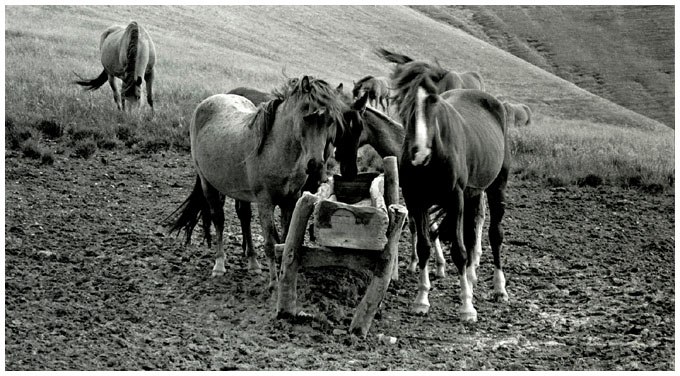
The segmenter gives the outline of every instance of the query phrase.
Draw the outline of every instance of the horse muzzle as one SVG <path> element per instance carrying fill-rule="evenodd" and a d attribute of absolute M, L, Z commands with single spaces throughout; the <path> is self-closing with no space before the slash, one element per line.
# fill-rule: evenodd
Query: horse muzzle
<path fill-rule="evenodd" d="M 413 157 L 412 156 L 411 162 L 413 166 L 427 166 L 429 163 L 431 159 L 431 149 L 429 148 L 424 148 L 411 153 Z"/>

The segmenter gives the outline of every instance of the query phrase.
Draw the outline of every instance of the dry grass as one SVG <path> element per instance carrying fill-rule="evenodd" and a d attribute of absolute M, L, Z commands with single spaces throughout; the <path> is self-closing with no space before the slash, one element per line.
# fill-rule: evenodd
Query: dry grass
<path fill-rule="evenodd" d="M 673 132 L 660 124 L 593 95 L 508 54 L 485 44 L 456 29 L 450 28 L 406 7 L 326 7 L 312 6 L 290 7 L 193 7 L 175 6 L 133 7 L 129 6 L 6 7 L 6 105 L 5 116 L 16 124 L 15 128 L 38 138 L 38 125 L 47 120 L 59 124 L 64 135 L 58 141 L 60 146 L 73 147 L 90 139 L 99 149 L 128 148 L 137 152 L 153 152 L 170 148 L 188 151 L 188 124 L 196 104 L 210 95 L 227 91 L 237 86 L 248 86 L 267 91 L 283 83 L 282 68 L 291 76 L 310 74 L 325 79 L 334 85 L 342 82 L 349 88 L 351 81 L 367 74 L 389 74 L 390 65 L 379 60 L 371 51 L 380 46 L 427 60 L 437 57 L 443 65 L 458 70 L 479 70 L 484 76 L 489 91 L 494 94 L 523 99 L 534 107 L 535 112 L 550 115 L 547 127 L 575 140 L 559 142 L 580 146 L 580 152 L 600 159 L 601 152 L 597 143 L 583 141 L 606 132 L 619 132 L 622 139 L 610 139 L 623 145 L 635 145 L 643 131 L 632 132 L 636 129 L 655 130 L 650 137 L 672 137 Z M 123 24 L 135 19 L 149 30 L 158 49 L 157 76 L 154 87 L 156 115 L 152 120 L 146 107 L 134 115 L 117 111 L 107 84 L 96 92 L 85 92 L 73 82 L 76 73 L 92 78 L 101 72 L 98 47 L 100 33 L 111 24 Z M 549 176 L 549 167 L 559 171 L 563 159 L 553 154 L 549 144 L 558 141 L 550 134 L 527 129 L 523 143 L 545 144 L 537 152 L 551 151 L 547 155 L 552 162 L 536 172 L 537 176 Z M 662 148 L 656 163 L 665 166 L 673 163 L 672 148 Z M 621 161 L 635 171 L 637 160 L 621 156 Z M 611 147 L 623 155 L 640 153 L 631 146 L 631 151 Z M 530 159 L 529 153 L 521 153 L 518 160 Z M 578 132 L 568 130 L 579 123 Z M 77 142 L 73 135 L 86 135 Z M 527 164 L 524 170 L 537 168 Z"/>

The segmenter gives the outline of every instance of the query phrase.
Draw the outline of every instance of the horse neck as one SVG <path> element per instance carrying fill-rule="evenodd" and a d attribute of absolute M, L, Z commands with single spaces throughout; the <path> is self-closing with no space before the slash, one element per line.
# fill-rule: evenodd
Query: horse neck
<path fill-rule="evenodd" d="M 368 132 L 366 139 L 359 145 L 370 144 L 381 157 L 390 156 L 400 156 L 402 144 L 404 140 L 404 128 L 397 123 L 387 118 L 387 116 L 379 113 L 375 109 L 367 108 L 364 117 L 367 132 Z"/>
<path fill-rule="evenodd" d="M 276 109 L 276 114 L 267 137 L 269 140 L 269 148 L 277 158 L 276 162 L 281 172 L 286 173 L 293 167 L 302 168 L 305 166 L 295 166 L 300 161 L 302 154 L 302 146 L 299 140 L 295 137 L 296 131 L 295 122 L 300 121 L 291 115 L 296 112 L 286 110 L 287 104 L 285 101 Z M 282 114 L 286 114 L 284 117 Z"/>

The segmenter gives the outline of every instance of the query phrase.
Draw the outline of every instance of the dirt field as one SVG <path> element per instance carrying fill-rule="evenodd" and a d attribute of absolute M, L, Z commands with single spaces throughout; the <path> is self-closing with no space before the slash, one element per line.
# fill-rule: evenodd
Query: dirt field
<path fill-rule="evenodd" d="M 474 298 L 480 321 L 467 325 L 458 320 L 459 291 L 454 265 L 448 265 L 449 277 L 433 281 L 430 315 L 422 317 L 407 313 L 416 291 L 416 277 L 405 271 L 409 234 L 405 230 L 400 247 L 401 280 L 391 284 L 379 318 L 375 320 L 366 340 L 345 334 L 366 282 L 366 276 L 342 270 L 305 272 L 299 280 L 299 303 L 305 311 L 316 314 L 316 321 L 293 323 L 274 319 L 274 297 L 265 291 L 268 274 L 248 275 L 240 247 L 240 229 L 231 204 L 227 203 L 226 245 L 228 249 L 227 273 L 222 278 L 210 279 L 214 255 L 201 244 L 198 232 L 191 248 L 182 247 L 182 238 L 169 237 L 158 223 L 186 198 L 194 181 L 189 155 L 170 153 L 147 156 L 118 152 L 101 152 L 90 160 L 72 159 L 57 154 L 54 166 L 42 166 L 10 151 L 6 153 L 5 271 L 5 366 L 7 370 L 392 370 L 674 370 L 674 193 L 652 195 L 618 188 L 548 188 L 511 180 L 506 220 L 505 272 L 510 302 L 502 305 L 491 300 L 492 263 L 487 239 Z M 376 336 L 381 333 L 398 338 L 395 345 L 382 343 Z M 266 265 L 255 220 L 256 243 L 262 264 Z"/>

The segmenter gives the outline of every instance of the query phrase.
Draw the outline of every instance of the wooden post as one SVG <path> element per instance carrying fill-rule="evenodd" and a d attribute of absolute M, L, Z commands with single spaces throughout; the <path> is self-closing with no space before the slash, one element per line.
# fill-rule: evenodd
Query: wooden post
<path fill-rule="evenodd" d="M 397 158 L 394 156 L 389 156 L 384 158 L 383 157 L 384 175 L 384 194 L 385 202 L 387 207 L 394 204 L 399 204 L 399 182 Z M 398 253 L 397 258 L 393 264 L 392 280 L 398 281 Z M 390 218 L 391 222 L 394 219 Z"/>
<path fill-rule="evenodd" d="M 369 285 L 363 298 L 357 307 L 352 321 L 350 325 L 350 332 L 366 336 L 371 325 L 373 319 L 386 292 L 390 282 L 394 268 L 394 264 L 397 260 L 398 246 L 399 240 L 404 222 L 407 215 L 407 210 L 403 205 L 394 204 L 389 206 L 390 217 L 393 218 L 388 227 L 388 242 L 383 253 L 386 257 L 381 257 L 376 263 L 373 273 L 374 275 Z"/>
<path fill-rule="evenodd" d="M 297 293 L 296 295 L 297 279 L 297 275 L 299 267 L 299 250 L 304 240 L 305 232 L 309 218 L 311 215 L 315 204 L 320 198 L 308 192 L 304 192 L 302 196 L 297 202 L 293 212 L 285 244 L 281 262 L 281 269 L 279 279 L 277 303 L 277 318 L 288 316 L 294 316 L 297 314 L 296 307 Z"/>
<path fill-rule="evenodd" d="M 327 198 L 332 193 L 333 185 L 333 179 L 329 177 L 328 182 L 321 184 L 315 195 L 305 191 L 296 203 L 291 219 L 282 257 L 278 288 L 277 305 L 277 317 L 297 314 L 296 307 L 297 293 L 296 295 L 297 279 L 297 275 L 300 264 L 300 250 L 303 242 L 308 221 L 313 211 L 315 205 L 319 200 Z"/>

